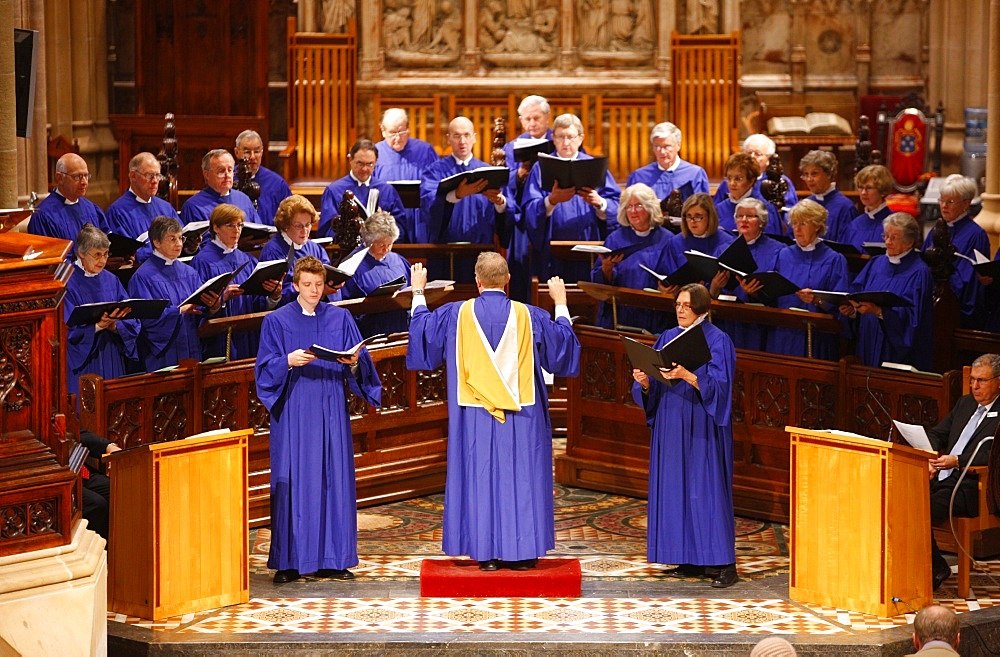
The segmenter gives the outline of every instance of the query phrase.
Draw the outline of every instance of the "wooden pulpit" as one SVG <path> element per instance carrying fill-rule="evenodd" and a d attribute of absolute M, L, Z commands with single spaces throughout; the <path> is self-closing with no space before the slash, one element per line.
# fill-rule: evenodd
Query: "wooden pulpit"
<path fill-rule="evenodd" d="M 792 600 L 890 617 L 924 607 L 932 602 L 928 460 L 928 453 L 907 446 L 851 435 L 786 427 L 791 437 L 791 481 L 790 546 L 791 570 L 788 595 Z"/>
<path fill-rule="evenodd" d="M 248 441 L 252 429 L 199 435 L 185 439 L 149 444 L 105 456 L 111 470 L 108 606 L 110 611 L 155 620 L 246 602 L 249 598 L 248 502 L 247 497 Z"/>

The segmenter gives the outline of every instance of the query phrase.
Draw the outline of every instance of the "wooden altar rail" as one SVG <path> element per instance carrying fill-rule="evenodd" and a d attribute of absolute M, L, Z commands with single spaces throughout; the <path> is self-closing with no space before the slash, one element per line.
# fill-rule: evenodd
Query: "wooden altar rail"
<path fill-rule="evenodd" d="M 209 365 L 184 360 L 178 369 L 165 374 L 147 374 L 108 380 L 92 374 L 81 378 L 81 427 L 107 437 L 123 448 L 167 440 L 176 440 L 208 430 L 251 428 L 248 486 L 251 527 L 269 524 L 269 415 L 256 395 L 252 359 Z M 359 507 L 444 491 L 447 422 L 446 389 L 443 372 L 411 372 L 405 368 L 406 342 L 402 341 L 369 348 L 383 383 L 382 408 L 376 409 L 349 393 Z"/>
<path fill-rule="evenodd" d="M 860 366 L 853 356 L 836 362 L 790 357 L 777 358 L 766 353 L 737 350 L 732 413 L 734 444 L 734 498 L 736 514 L 787 523 L 789 515 L 789 442 L 785 427 L 790 425 L 816 429 L 840 429 L 883 439 L 888 437 L 888 417 L 932 428 L 946 415 L 960 394 L 961 373 L 952 370 L 941 377 Z M 575 327 L 582 346 L 580 377 L 567 380 L 568 430 L 566 454 L 556 457 L 556 479 L 559 483 L 644 498 L 648 489 L 649 432 L 642 409 L 633 403 L 631 367 L 617 332 L 586 326 Z M 652 343 L 653 337 L 637 338 Z"/>

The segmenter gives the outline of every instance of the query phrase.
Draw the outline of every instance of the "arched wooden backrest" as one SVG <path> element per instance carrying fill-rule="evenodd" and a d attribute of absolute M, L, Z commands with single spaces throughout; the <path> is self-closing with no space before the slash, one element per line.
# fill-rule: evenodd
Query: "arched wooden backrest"
<path fill-rule="evenodd" d="M 632 171 L 653 161 L 649 137 L 653 127 L 664 119 L 663 97 L 660 93 L 650 98 L 606 98 L 598 96 L 595 103 L 595 125 L 593 143 L 588 148 L 592 154 L 609 156 L 609 169 L 616 180 L 624 181 Z"/>

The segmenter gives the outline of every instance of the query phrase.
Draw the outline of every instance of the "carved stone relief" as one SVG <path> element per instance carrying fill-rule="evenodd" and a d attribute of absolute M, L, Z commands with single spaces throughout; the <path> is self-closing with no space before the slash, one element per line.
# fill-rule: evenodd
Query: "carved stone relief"
<path fill-rule="evenodd" d="M 558 46 L 559 6 L 558 0 L 508 0 L 505 7 L 504 0 L 481 0 L 478 10 L 478 48 L 485 62 L 500 67 L 545 66 L 553 61 Z"/>
<path fill-rule="evenodd" d="M 718 0 L 687 0 L 686 22 L 687 26 L 686 33 L 691 34 L 715 34 L 720 32 Z"/>
<path fill-rule="evenodd" d="M 741 3 L 740 13 L 742 21 L 743 55 L 742 69 L 744 74 L 770 75 L 787 73 L 790 62 L 790 36 L 792 24 L 791 9 L 787 0 L 748 0 Z"/>
<path fill-rule="evenodd" d="M 457 61 L 463 36 L 462 3 L 458 0 L 386 0 L 383 5 L 382 32 L 387 63 L 405 67 L 440 67 L 450 65 Z"/>
<path fill-rule="evenodd" d="M 806 60 L 807 76 L 852 76 L 855 71 L 855 17 L 850 11 L 848 4 L 839 0 L 820 0 L 808 8 L 805 18 L 805 33 L 807 37 L 804 44 Z"/>
<path fill-rule="evenodd" d="M 654 46 L 655 24 L 652 0 L 584 0 L 577 4 L 577 21 L 579 56 L 582 62 L 595 65 L 647 63 Z"/>
<path fill-rule="evenodd" d="M 354 16 L 355 8 L 355 4 L 354 0 L 322 0 L 318 9 L 318 13 L 317 22 L 322 32 L 334 33 L 340 33 L 345 31 L 348 20 Z"/>

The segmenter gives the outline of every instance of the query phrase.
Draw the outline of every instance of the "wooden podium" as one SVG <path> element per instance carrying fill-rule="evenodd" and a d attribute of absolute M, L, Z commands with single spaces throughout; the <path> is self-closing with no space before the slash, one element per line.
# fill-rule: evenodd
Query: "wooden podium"
<path fill-rule="evenodd" d="M 907 446 L 856 436 L 786 427 L 791 437 L 791 479 L 790 548 L 791 566 L 789 596 L 792 600 L 889 617 L 927 606 L 932 600 L 930 549 L 930 522 L 927 453 Z"/>
<path fill-rule="evenodd" d="M 106 456 L 111 468 L 111 486 L 108 607 L 113 612 L 154 620 L 245 602 L 249 600 L 247 471 L 248 465 L 248 439 L 253 430 L 248 429 L 145 445 Z"/>

